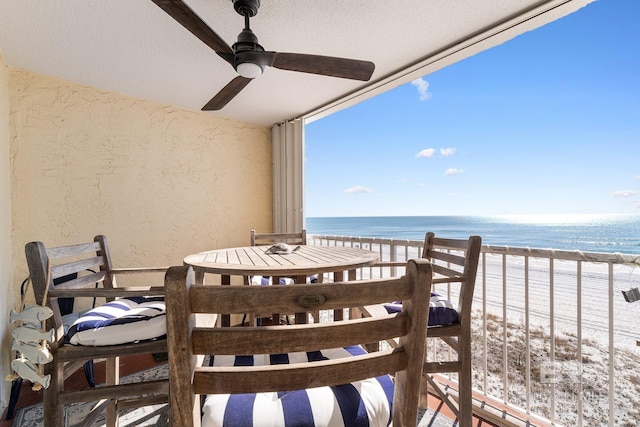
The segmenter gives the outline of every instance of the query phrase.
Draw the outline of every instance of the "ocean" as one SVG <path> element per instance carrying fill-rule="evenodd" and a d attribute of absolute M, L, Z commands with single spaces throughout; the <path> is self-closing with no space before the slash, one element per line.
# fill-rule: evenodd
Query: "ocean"
<path fill-rule="evenodd" d="M 308 234 L 341 236 L 351 236 L 387 238 L 413 240 L 423 240 L 426 231 L 432 231 L 439 236 L 455 238 L 463 238 L 474 234 L 482 236 L 483 244 L 504 246 L 611 253 L 640 254 L 640 215 L 512 215 L 490 216 L 420 216 L 334 217 L 306 217 L 306 229 Z"/>

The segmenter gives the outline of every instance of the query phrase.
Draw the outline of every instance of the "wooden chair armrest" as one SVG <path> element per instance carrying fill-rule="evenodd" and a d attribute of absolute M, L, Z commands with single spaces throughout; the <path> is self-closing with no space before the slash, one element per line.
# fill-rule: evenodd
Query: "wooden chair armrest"
<path fill-rule="evenodd" d="M 358 307 L 363 317 L 379 317 L 386 316 L 389 314 L 383 304 L 375 304 L 373 305 L 364 306 Z"/>
<path fill-rule="evenodd" d="M 374 305 L 361 306 L 357 308 L 358 315 L 363 318 L 370 317 L 381 317 L 388 316 L 389 314 L 383 304 L 372 304 Z M 399 339 L 395 338 L 384 340 L 389 346 L 391 348 L 396 348 L 400 347 Z M 372 343 L 367 346 L 368 351 L 378 351 L 380 348 L 380 343 Z"/>
<path fill-rule="evenodd" d="M 114 268 L 109 271 L 113 274 L 125 274 L 148 273 L 164 273 L 168 270 L 168 266 L 164 267 L 150 267 L 128 268 Z"/>
<path fill-rule="evenodd" d="M 450 278 L 448 277 L 440 277 L 436 278 L 433 278 L 433 284 L 452 283 L 461 282 L 462 280 L 461 278 L 455 277 Z"/>
<path fill-rule="evenodd" d="M 163 296 L 165 292 L 164 287 L 155 287 L 129 287 L 105 289 L 106 288 L 85 289 L 50 289 L 48 294 L 52 297 L 101 297 L 116 298 L 142 296 Z"/>

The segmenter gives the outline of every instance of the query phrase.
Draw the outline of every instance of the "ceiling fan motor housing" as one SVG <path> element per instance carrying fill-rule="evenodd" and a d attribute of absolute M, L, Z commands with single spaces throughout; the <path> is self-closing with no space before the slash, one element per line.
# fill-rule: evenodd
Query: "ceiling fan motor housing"
<path fill-rule="evenodd" d="M 264 48 L 258 43 L 258 40 L 254 33 L 248 28 L 244 28 L 238 37 L 238 41 L 233 44 L 232 48 L 235 54 L 234 61 L 235 69 L 239 72 L 238 67 L 240 64 L 247 63 L 258 65 L 260 68 L 260 74 L 263 72 L 266 65 L 271 65 L 267 59 L 267 57 L 262 58 L 258 52 L 264 52 Z"/>

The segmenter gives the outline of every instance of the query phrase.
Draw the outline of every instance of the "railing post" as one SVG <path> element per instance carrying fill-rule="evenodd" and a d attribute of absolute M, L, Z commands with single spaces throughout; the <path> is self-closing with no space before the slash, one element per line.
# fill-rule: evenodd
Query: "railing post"
<path fill-rule="evenodd" d="M 554 298 L 555 294 L 554 269 L 554 259 L 550 256 L 549 261 L 549 308 L 550 330 L 549 334 L 550 342 L 550 360 L 553 365 L 555 362 L 555 309 Z M 551 390 L 549 407 L 550 413 L 550 421 L 555 424 L 556 404 L 555 399 L 556 383 L 554 380 L 551 384 Z M 556 369 L 554 365 L 554 370 Z"/>
<path fill-rule="evenodd" d="M 615 426 L 615 359 L 614 332 L 614 303 L 613 262 L 608 262 L 608 305 L 609 327 L 609 332 L 608 336 L 609 342 L 609 358 L 608 362 L 609 368 L 609 426 Z"/>
<path fill-rule="evenodd" d="M 397 260 L 397 247 L 395 242 L 392 238 L 389 245 L 390 247 L 390 262 L 396 262 Z M 397 273 L 397 268 L 393 265 L 390 270 L 390 273 L 391 277 L 395 277 Z"/>
<path fill-rule="evenodd" d="M 583 358 L 582 357 L 582 261 L 577 261 L 576 271 L 577 277 L 577 303 L 576 301 L 577 309 L 576 317 L 577 329 L 577 360 L 580 365 L 581 366 Z M 578 376 L 579 383 L 578 384 L 578 401 L 577 403 L 578 427 L 583 427 L 583 389 L 582 385 L 583 377 L 583 369 L 581 367 Z"/>

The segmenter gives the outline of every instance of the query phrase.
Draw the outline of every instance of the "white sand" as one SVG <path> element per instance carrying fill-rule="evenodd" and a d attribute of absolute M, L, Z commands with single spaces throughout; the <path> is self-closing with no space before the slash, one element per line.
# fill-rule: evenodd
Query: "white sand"
<path fill-rule="evenodd" d="M 552 279 L 549 259 L 529 258 L 528 296 L 529 302 L 529 350 L 525 343 L 525 278 L 523 257 L 506 256 L 506 285 L 503 279 L 502 255 L 487 254 L 484 273 L 482 263 L 477 276 L 474 307 L 478 314 L 474 337 L 474 373 L 477 377 L 475 387 L 481 390 L 484 386 L 484 359 L 483 332 L 487 330 L 487 394 L 499 398 L 504 396 L 503 365 L 504 332 L 503 315 L 504 300 L 506 291 L 507 349 L 509 383 L 507 396 L 509 403 L 525 408 L 528 394 L 531 413 L 549 417 L 552 397 L 555 401 L 555 422 L 564 425 L 577 425 L 580 403 L 584 426 L 608 424 L 609 402 L 609 330 L 613 331 L 615 385 L 614 416 L 616 425 L 640 425 L 640 347 L 636 346 L 636 340 L 640 340 L 640 301 L 628 304 L 620 291 L 640 286 L 640 266 L 614 265 L 612 292 L 613 316 L 609 316 L 609 264 L 582 262 L 581 301 L 578 301 L 577 262 L 554 260 Z M 555 358 L 565 370 L 555 386 L 540 382 L 540 369 L 550 362 L 550 333 L 553 329 Z M 527 351 L 530 358 L 531 385 L 528 391 L 525 385 L 526 359 Z M 365 269 L 363 276 L 387 276 L 391 274 L 389 268 L 382 271 Z M 577 336 L 582 333 L 582 361 L 578 360 Z M 485 307 L 490 319 L 486 327 L 482 323 L 481 311 Z M 578 304 L 581 305 L 581 327 L 578 326 Z M 553 299 L 550 290 L 550 281 L 553 280 Z M 388 252 L 383 251 L 383 259 L 388 259 Z M 439 292 L 447 292 L 446 288 L 440 288 Z M 401 268 L 396 274 L 404 273 Z"/>

